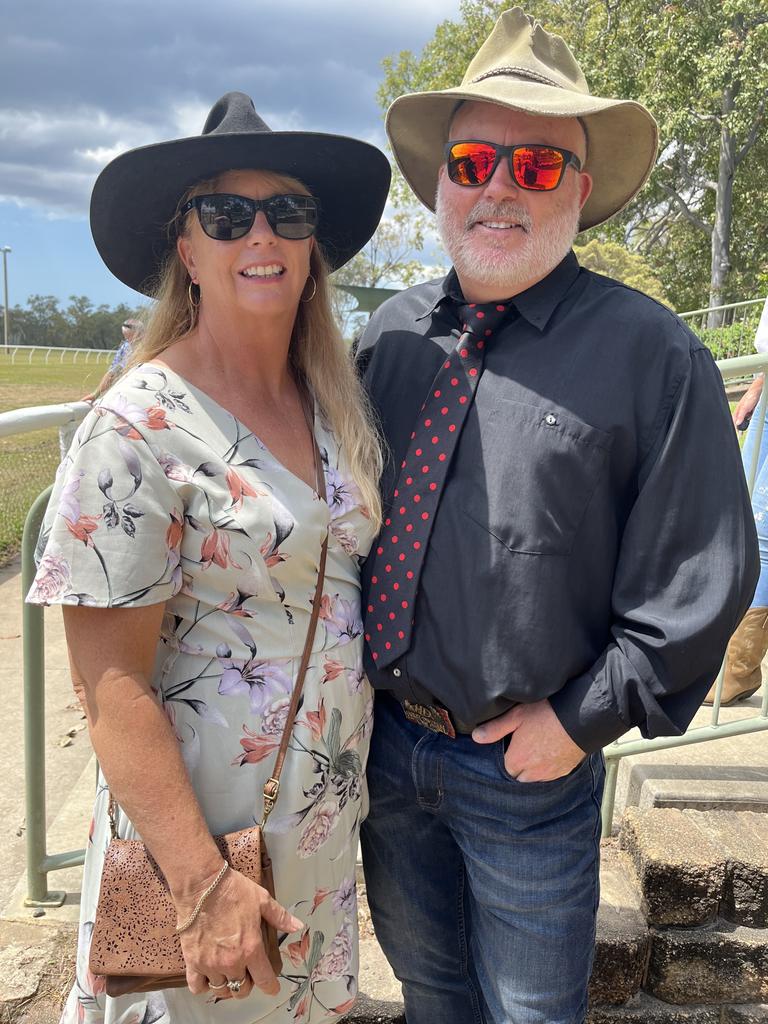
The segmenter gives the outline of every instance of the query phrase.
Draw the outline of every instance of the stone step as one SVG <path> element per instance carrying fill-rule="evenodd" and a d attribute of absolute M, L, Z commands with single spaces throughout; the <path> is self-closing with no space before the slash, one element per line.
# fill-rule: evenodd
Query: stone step
<path fill-rule="evenodd" d="M 645 988 L 649 993 L 666 1002 L 677 1005 L 694 1004 L 762 1003 L 768 1001 L 768 930 L 749 928 L 718 920 L 715 925 L 707 928 L 652 930 L 651 951 Z"/>
<path fill-rule="evenodd" d="M 768 816 L 757 813 L 713 811 L 684 811 L 707 839 L 718 847 L 725 862 L 725 875 L 720 907 L 720 916 L 735 923 L 755 928 L 768 928 Z"/>
<path fill-rule="evenodd" d="M 644 909 L 648 923 L 655 926 L 698 925 L 712 922 L 717 916 L 725 878 L 725 864 L 718 847 L 709 841 L 682 810 L 656 809 L 641 811 L 636 808 L 628 808 L 623 816 L 619 836 L 619 845 L 631 857 L 641 888 Z"/>
<path fill-rule="evenodd" d="M 722 1024 L 768 1024 L 768 1004 L 752 1005 L 746 1005 L 727 1007 L 724 1008 L 723 1013 Z"/>
<path fill-rule="evenodd" d="M 640 762 L 629 766 L 625 801 L 627 806 L 637 806 L 644 811 L 653 807 L 663 808 L 768 812 L 768 771 L 762 765 L 719 765 L 659 764 Z M 765 735 L 757 734 L 749 738 L 757 749 L 757 741 L 765 743 Z M 735 737 L 733 742 L 740 740 L 744 743 L 746 737 Z M 760 756 L 756 749 L 752 757 Z M 709 744 L 701 744 L 702 749 Z"/>
<path fill-rule="evenodd" d="M 624 1006 L 618 1007 L 590 1007 L 585 1024 L 768 1024 L 768 1004 L 747 1004 L 724 1006 L 677 1006 L 666 1003 L 645 994 L 640 994 Z"/>
<path fill-rule="evenodd" d="M 722 1008 L 709 1006 L 674 1006 L 642 993 L 624 1005 L 616 1007 L 590 1007 L 585 1024 L 723 1024 Z"/>
<path fill-rule="evenodd" d="M 623 1004 L 638 992 L 643 979 L 650 941 L 649 931 L 642 911 L 640 891 L 633 877 L 632 863 L 613 839 L 602 843 L 600 880 L 601 896 L 598 912 L 595 957 L 589 992 L 590 1004 L 596 1006 Z"/>

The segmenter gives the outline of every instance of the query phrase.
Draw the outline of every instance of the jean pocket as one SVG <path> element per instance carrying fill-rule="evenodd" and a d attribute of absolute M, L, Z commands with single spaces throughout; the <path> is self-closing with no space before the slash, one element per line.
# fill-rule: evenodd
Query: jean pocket
<path fill-rule="evenodd" d="M 573 780 L 585 770 L 589 763 L 590 759 L 588 754 L 567 774 L 552 780 L 537 782 L 528 782 L 520 781 L 507 770 L 505 762 L 505 753 L 508 746 L 510 737 L 508 736 L 499 741 L 496 745 L 496 758 L 498 770 L 504 779 L 517 786 L 533 789 L 553 788 L 564 785 Z"/>

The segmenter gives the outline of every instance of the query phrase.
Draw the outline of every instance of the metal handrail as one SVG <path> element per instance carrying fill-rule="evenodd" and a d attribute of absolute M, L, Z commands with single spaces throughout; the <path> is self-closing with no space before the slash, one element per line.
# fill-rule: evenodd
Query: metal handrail
<path fill-rule="evenodd" d="M 88 402 L 78 401 L 70 403 L 30 407 L 0 413 L 0 437 L 15 435 L 52 427 L 63 428 L 78 424 L 83 418 L 91 407 Z"/>
<path fill-rule="evenodd" d="M 767 298 L 755 298 L 757 299 L 747 300 L 716 306 L 703 308 L 684 312 L 676 314 L 682 318 L 686 318 L 704 314 L 749 306 L 758 304 L 765 305 Z"/>
<path fill-rule="evenodd" d="M 48 872 L 83 863 L 84 850 L 50 856 L 47 852 L 46 817 L 45 758 L 44 608 L 23 601 L 35 577 L 34 548 L 52 489 L 50 485 L 34 502 L 26 518 L 22 538 L 22 632 L 23 654 L 25 789 L 26 819 L 25 841 L 27 874 L 27 891 L 24 904 L 31 907 L 60 906 L 66 897 L 64 891 L 48 891 Z"/>
<path fill-rule="evenodd" d="M 50 855 L 47 851 L 46 815 L 45 752 L 44 608 L 24 601 L 35 577 L 34 549 L 52 489 L 50 485 L 36 499 L 28 512 L 23 529 L 21 546 L 22 620 L 26 828 L 25 840 L 27 889 L 24 904 L 30 907 L 54 907 L 63 904 L 66 892 L 48 889 L 48 872 L 82 865 L 86 853 L 83 849 Z M 69 447 L 75 430 L 91 407 L 86 401 L 13 410 L 0 414 L 0 437 L 22 434 L 45 428 L 58 427 L 60 448 L 63 455 Z"/>
<path fill-rule="evenodd" d="M 83 850 L 51 855 L 47 853 L 45 822 L 45 786 L 44 655 L 43 608 L 25 604 L 23 622 L 27 828 L 25 836 L 27 859 L 27 906 L 58 906 L 64 898 L 64 893 L 48 891 L 48 872 L 81 865 L 84 859 Z M 721 725 L 719 718 L 723 674 L 721 669 L 710 726 L 694 728 L 680 737 L 662 737 L 652 740 L 617 741 L 604 749 L 607 767 L 603 811 L 603 835 L 610 835 L 620 758 L 633 754 L 698 743 L 713 739 L 747 734 L 768 729 L 768 685 L 759 715 Z M 46 426 L 58 425 L 62 430 L 72 431 L 89 407 L 86 402 L 52 407 L 41 407 L 0 414 L 0 436 L 40 429 L 41 423 Z M 22 586 L 26 595 L 34 577 L 33 550 L 50 492 L 50 487 L 38 497 L 27 516 L 22 542 Z M 719 361 L 718 366 L 724 379 L 740 378 L 768 369 L 768 355 L 760 354 Z M 768 404 L 768 388 L 764 388 L 756 413 L 762 429 Z M 758 437 L 753 461 L 748 473 L 751 493 L 755 477 L 760 437 Z"/>

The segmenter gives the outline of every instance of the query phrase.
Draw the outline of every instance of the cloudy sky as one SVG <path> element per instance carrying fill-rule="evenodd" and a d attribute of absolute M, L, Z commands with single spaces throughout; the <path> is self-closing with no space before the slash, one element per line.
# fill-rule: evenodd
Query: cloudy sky
<path fill-rule="evenodd" d="M 13 247 L 8 259 L 9 305 L 24 303 L 31 293 L 56 295 L 64 302 L 70 294 L 87 295 L 96 303 L 136 302 L 138 296 L 115 280 L 101 264 L 90 239 L 87 218 L 89 194 L 98 171 L 115 155 L 131 147 L 199 133 L 211 104 L 225 92 L 236 89 L 251 95 L 260 114 L 273 129 L 327 131 L 353 135 L 384 146 L 382 116 L 375 94 L 382 77 L 381 60 L 402 50 L 421 50 L 441 20 L 457 18 L 460 0 L 219 0 L 209 5 L 173 0 L 69 0 L 31 0 L 3 5 L 3 45 L 0 60 L 0 245 Z"/>

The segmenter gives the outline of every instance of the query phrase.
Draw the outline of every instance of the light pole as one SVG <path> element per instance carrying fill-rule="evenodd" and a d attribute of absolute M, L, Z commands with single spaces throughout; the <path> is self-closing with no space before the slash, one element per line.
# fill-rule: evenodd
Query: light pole
<path fill-rule="evenodd" d="M 3 270 L 4 292 L 4 348 L 7 355 L 8 349 L 8 289 L 7 266 L 7 254 L 13 251 L 10 246 L 3 246 L 0 250 L 3 256 Z"/>

